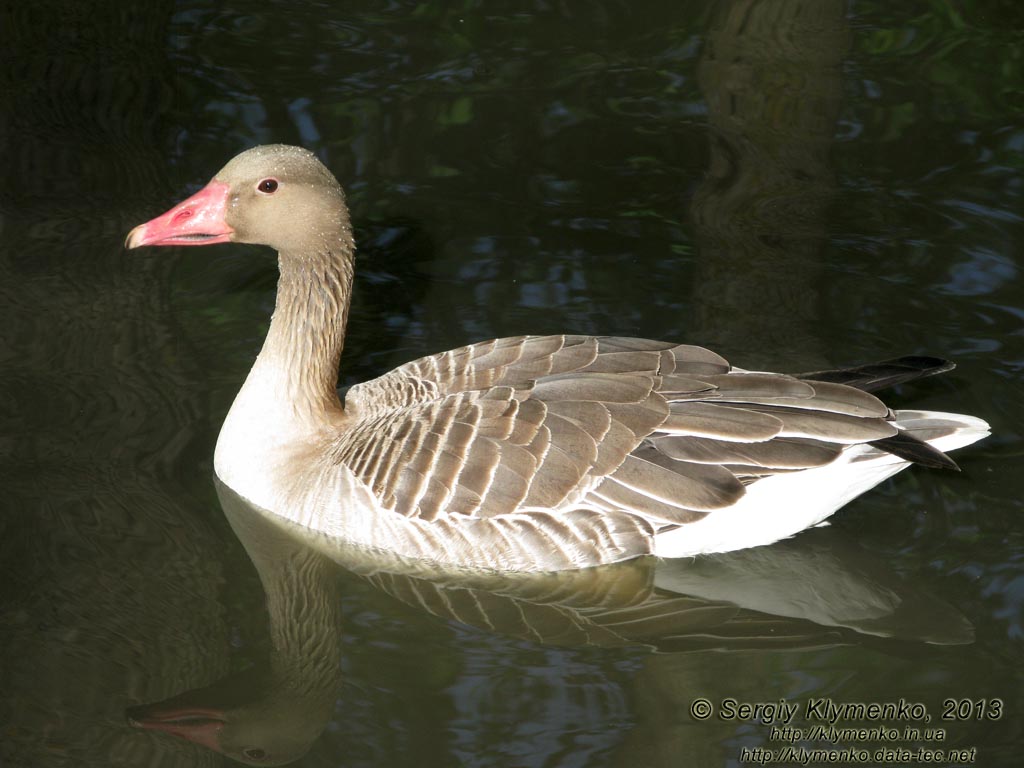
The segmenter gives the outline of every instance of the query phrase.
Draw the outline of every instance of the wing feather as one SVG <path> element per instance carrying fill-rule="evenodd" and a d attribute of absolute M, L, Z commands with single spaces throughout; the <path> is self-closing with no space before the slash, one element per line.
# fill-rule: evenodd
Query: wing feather
<path fill-rule="evenodd" d="M 809 395 L 799 395 L 795 397 L 779 394 L 758 395 L 754 393 L 723 391 L 719 393 L 721 401 L 729 402 L 789 406 L 803 410 L 824 411 L 859 417 L 884 418 L 890 412 L 885 405 L 871 394 L 843 385 L 814 382 Z M 794 383 L 807 386 L 808 382 L 804 382 L 793 379 Z"/>
<path fill-rule="evenodd" d="M 793 469 L 823 466 L 836 459 L 842 450 L 842 446 L 823 442 L 777 437 L 771 440 L 752 443 L 744 443 L 704 438 L 672 435 L 654 439 L 652 443 L 657 450 L 673 459 L 712 465 L 743 465 L 768 468 Z"/>
<path fill-rule="evenodd" d="M 498 527 L 512 546 L 529 549 L 539 567 L 595 562 L 594 547 L 638 554 L 648 550 L 654 528 L 687 524 L 734 503 L 745 494 L 744 486 L 766 475 L 829 464 L 850 444 L 881 441 L 897 433 L 888 409 L 871 395 L 843 385 L 776 374 L 733 371 L 722 357 L 700 347 L 617 337 L 543 336 L 501 338 L 413 361 L 377 379 L 350 388 L 345 409 L 353 425 L 341 437 L 332 454 L 371 488 L 383 506 L 402 515 L 439 523 L 451 547 L 467 546 L 473 528 L 455 527 L 457 518 Z"/>
<path fill-rule="evenodd" d="M 634 490 L 613 479 L 605 478 L 588 496 L 588 501 L 594 500 L 605 503 L 601 505 L 608 510 L 619 510 L 669 523 L 684 524 L 694 522 L 706 516 L 708 512 L 689 509 L 683 506 L 662 501 Z"/>
<path fill-rule="evenodd" d="M 557 448 L 551 447 L 546 453 L 542 465 L 531 481 L 529 492 L 524 501 L 524 506 L 554 509 L 563 503 L 572 491 L 578 487 L 586 470 L 582 463 Z"/>
<path fill-rule="evenodd" d="M 593 362 L 586 366 L 584 370 L 590 373 L 644 373 L 655 374 L 659 371 L 661 358 L 659 352 L 655 350 L 643 351 L 637 350 L 635 351 L 624 351 L 606 352 L 598 355 Z"/>
<path fill-rule="evenodd" d="M 663 432 L 707 437 L 730 441 L 752 442 L 771 439 L 782 431 L 783 421 L 770 413 L 760 413 L 748 408 L 732 407 L 704 402 L 671 403 L 669 414 L 662 426 Z"/>
<path fill-rule="evenodd" d="M 532 391 L 532 397 L 544 401 L 580 400 L 607 403 L 635 403 L 642 402 L 650 396 L 654 383 L 652 378 L 640 375 L 626 375 L 602 373 L 586 374 L 563 374 L 556 376 L 547 377 L 537 382 Z"/>
<path fill-rule="evenodd" d="M 496 442 L 487 439 L 475 441 L 470 461 L 463 466 L 458 479 L 459 488 L 465 488 L 481 500 L 485 497 L 489 490 L 500 459 L 501 452 Z"/>
<path fill-rule="evenodd" d="M 584 430 L 598 443 L 605 437 L 611 427 L 612 418 L 608 408 L 604 404 L 584 401 L 561 401 L 547 404 L 548 412 L 571 421 Z"/>
<path fill-rule="evenodd" d="M 866 418 L 830 412 L 764 405 L 750 405 L 749 410 L 777 419 L 783 424 L 779 435 L 785 437 L 804 437 L 824 440 L 835 443 L 851 444 L 871 441 L 894 435 L 898 430 L 892 423 L 881 418 Z"/>
<path fill-rule="evenodd" d="M 727 400 L 738 402 L 748 402 L 747 397 L 775 400 L 781 398 L 799 401 L 816 396 L 816 388 L 809 383 L 782 374 L 738 373 L 708 375 L 702 377 L 703 381 L 716 388 L 716 399 Z"/>
<path fill-rule="evenodd" d="M 668 468 L 651 460 L 655 456 L 649 453 L 642 458 L 631 454 L 610 477 L 617 482 L 635 491 L 663 502 L 680 505 L 689 509 L 704 511 L 724 508 L 736 502 L 744 493 L 742 485 L 729 471 L 711 466 L 678 462 L 676 467 Z"/>

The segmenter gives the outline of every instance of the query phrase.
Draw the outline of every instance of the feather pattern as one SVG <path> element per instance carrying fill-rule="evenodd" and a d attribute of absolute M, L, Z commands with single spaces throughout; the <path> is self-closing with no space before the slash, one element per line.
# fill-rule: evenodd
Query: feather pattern
<path fill-rule="evenodd" d="M 859 462 L 883 454 L 898 430 L 892 412 L 875 396 L 839 383 L 731 369 L 721 357 L 700 348 L 639 339 L 547 336 L 500 339 L 417 360 L 349 390 L 345 410 L 356 422 L 336 443 L 331 458 L 373 489 L 383 509 L 428 522 L 442 519 L 455 526 L 462 517 L 489 522 L 496 530 L 474 524 L 483 539 L 475 549 L 501 548 L 501 567 L 534 570 L 602 563 L 655 551 L 658 532 L 685 531 L 686 526 L 735 505 L 757 483 L 771 476 L 830 465 L 853 447 L 865 448 Z M 931 434 L 949 434 L 964 424 L 935 420 Z M 387 460 L 369 461 L 362 456 L 370 441 Z M 473 563 L 498 567 L 493 555 L 484 554 Z M 615 520 L 612 530 L 594 527 L 596 520 Z M 903 440 L 892 444 L 909 456 L 913 447 Z"/>

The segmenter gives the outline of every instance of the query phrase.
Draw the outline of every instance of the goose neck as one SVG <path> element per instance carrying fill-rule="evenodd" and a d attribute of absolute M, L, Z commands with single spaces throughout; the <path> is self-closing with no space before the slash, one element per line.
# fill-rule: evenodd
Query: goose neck
<path fill-rule="evenodd" d="M 340 241 L 335 247 L 324 246 L 311 253 L 279 253 L 280 276 L 275 308 L 266 340 L 249 378 L 271 382 L 279 401 L 287 403 L 300 421 L 321 422 L 325 413 L 341 412 L 342 407 L 336 391 L 340 358 L 343 349 L 353 275 L 352 247 Z"/>

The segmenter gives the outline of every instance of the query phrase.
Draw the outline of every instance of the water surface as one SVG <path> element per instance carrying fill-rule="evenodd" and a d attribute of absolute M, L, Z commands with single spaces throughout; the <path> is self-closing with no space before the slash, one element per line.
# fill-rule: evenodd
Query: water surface
<path fill-rule="evenodd" d="M 261 669 L 276 641 L 265 570 L 220 506 L 212 478 L 212 449 L 223 417 L 260 345 L 273 303 L 276 269 L 271 254 L 250 245 L 124 253 L 125 233 L 199 187 L 238 150 L 263 142 L 301 143 L 317 152 L 346 187 L 360 245 L 355 300 L 340 382 L 348 386 L 411 358 L 493 336 L 557 332 L 630 334 L 710 345 L 741 367 L 803 371 L 915 353 L 952 357 L 957 371 L 894 393 L 898 406 L 976 413 L 993 424 L 994 436 L 956 455 L 962 473 L 909 470 L 842 510 L 828 531 L 814 531 L 769 555 L 775 573 L 802 573 L 849 620 L 855 593 L 928 610 L 878 626 L 804 623 L 750 605 L 759 589 L 707 595 L 731 565 L 721 563 L 671 630 L 614 642 L 552 634 L 535 599 L 518 602 L 532 632 L 497 620 L 473 621 L 461 599 L 506 602 L 449 585 L 438 613 L 429 580 L 413 589 L 352 572 L 328 557 L 314 587 L 337 612 L 338 686 L 330 691 L 323 729 L 296 766 L 498 766 L 739 765 L 743 748 L 784 746 L 761 721 L 692 717 L 694 699 L 778 702 L 923 702 L 938 727 L 944 699 L 1003 699 L 1004 717 L 946 721 L 945 741 L 898 741 L 897 747 L 977 748 L 976 765 L 1015 766 L 1021 749 L 1024 572 L 1019 473 L 1024 417 L 1024 297 L 1017 254 L 1024 245 L 1022 11 L 1013 3 L 770 2 L 545 4 L 218 3 L 193 1 L 95 10 L 70 2 L 6 10 L 2 142 L 7 181 L 0 193 L 0 387 L 3 512 L 0 522 L 0 762 L 9 767 L 230 765 L 201 746 L 127 726 L 124 710 Z M 606 609 L 576 603 L 564 610 L 599 624 Z M 808 740 L 797 746 L 847 748 L 862 742 Z M 737 609 L 725 624 L 706 623 L 725 603 Z"/>

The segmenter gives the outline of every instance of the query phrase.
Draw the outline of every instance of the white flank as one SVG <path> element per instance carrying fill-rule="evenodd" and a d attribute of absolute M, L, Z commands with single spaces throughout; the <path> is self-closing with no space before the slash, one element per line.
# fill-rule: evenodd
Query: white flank
<path fill-rule="evenodd" d="M 877 449 L 865 445 L 851 448 L 834 462 L 823 467 L 776 475 L 758 481 L 747 487 L 745 496 L 733 506 L 712 512 L 700 521 L 655 536 L 655 554 L 660 557 L 672 558 L 731 551 L 772 543 L 819 524 L 856 497 L 911 464 L 891 454 L 883 453 L 876 458 L 854 461 L 866 453 L 878 453 Z M 975 417 L 959 414 L 919 411 L 897 411 L 897 424 L 912 433 L 918 424 L 924 429 L 936 420 L 958 424 L 954 433 L 927 442 L 940 451 L 948 452 L 971 444 L 990 434 L 989 424 Z"/>

